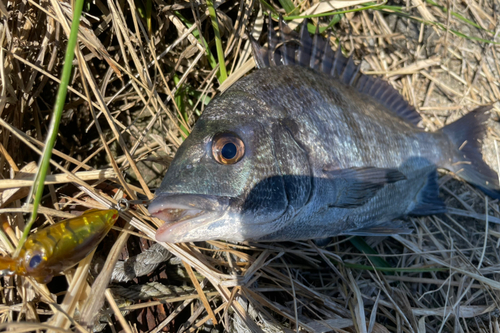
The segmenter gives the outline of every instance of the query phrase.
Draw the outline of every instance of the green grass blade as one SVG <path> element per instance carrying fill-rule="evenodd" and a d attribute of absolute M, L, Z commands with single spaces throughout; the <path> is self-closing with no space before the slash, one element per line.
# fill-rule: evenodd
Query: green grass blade
<path fill-rule="evenodd" d="M 217 61 L 211 52 L 208 46 L 208 44 L 204 38 L 196 28 L 192 32 L 193 36 L 198 39 L 198 40 L 201 44 L 205 46 L 205 48 L 207 59 L 212 69 L 216 68 L 217 66 Z M 194 24 L 190 22 L 179 12 L 175 10 L 175 15 L 189 28 Z"/>
<path fill-rule="evenodd" d="M 279 0 L 280 3 L 283 8 L 286 12 L 288 14 L 292 13 L 295 9 L 295 6 L 291 0 Z"/>
<path fill-rule="evenodd" d="M 419 273 L 438 272 L 442 272 L 449 271 L 449 268 L 439 267 L 415 268 L 405 268 L 383 267 L 376 267 L 365 265 L 354 264 L 345 262 L 339 263 L 348 268 L 359 270 L 374 271 L 386 272 L 395 273 Z M 331 258 L 332 262 L 337 262 L 332 259 Z"/>
<path fill-rule="evenodd" d="M 180 118 L 182 117 L 181 121 L 179 122 L 179 126 L 186 136 L 190 135 L 188 130 L 184 125 L 184 121 L 187 125 L 188 121 L 188 117 L 189 118 L 187 113 L 185 103 L 184 103 L 186 92 L 183 86 L 181 84 L 175 93 L 174 99 L 180 113 L 181 114 L 177 116 Z M 180 79 L 176 73 L 175 72 L 173 77 L 175 85 L 179 85 Z"/>
<path fill-rule="evenodd" d="M 386 261 L 382 258 L 378 256 L 377 257 L 378 253 L 365 242 L 364 239 L 358 236 L 357 236 L 350 238 L 350 242 L 361 252 L 367 255 L 367 256 L 372 263 L 377 269 L 380 268 L 392 268 L 392 266 Z"/>
<path fill-rule="evenodd" d="M 84 2 L 84 0 L 76 0 L 74 4 L 74 11 L 70 34 L 68 41 L 64 62 L 60 85 L 58 91 L 50 126 L 42 156 L 39 164 L 39 168 L 35 178 L 34 184 L 28 197 L 28 203 L 33 200 L 33 210 L 30 219 L 25 228 L 17 246 L 14 256 L 18 256 L 21 249 L 28 236 L 33 224 L 36 219 L 39 205 L 43 194 L 44 186 L 44 182 L 49 168 L 52 151 L 57 137 L 60 122 L 66 98 L 68 85 L 72 70 L 72 64 L 77 41 L 80 18 Z"/>
<path fill-rule="evenodd" d="M 319 32 L 321 34 L 325 32 L 325 31 L 329 29 L 340 21 L 343 15 L 344 14 L 335 14 L 332 19 L 328 25 L 324 27 L 320 27 Z M 314 24 L 308 23 L 308 29 L 309 33 L 314 34 L 316 33 L 316 27 Z"/>
<path fill-rule="evenodd" d="M 282 18 L 285 20 L 293 20 L 298 19 L 313 18 L 331 16 L 348 13 L 362 11 L 370 9 L 374 9 L 382 6 L 386 3 L 385 2 L 381 4 L 371 3 L 366 3 L 360 8 L 356 8 L 345 10 L 330 12 L 315 14 L 306 15 L 302 15 L 288 16 Z"/>
<path fill-rule="evenodd" d="M 411 15 L 405 12 L 401 6 L 395 6 L 385 5 L 385 2 L 381 4 L 371 3 L 372 2 L 360 5 L 361 7 L 352 9 L 316 14 L 304 15 L 286 16 L 282 18 L 285 20 L 290 20 L 308 18 L 326 17 L 328 16 L 339 15 L 347 13 L 362 11 L 370 9 L 382 11 L 386 13 L 406 18 L 423 24 L 435 26 L 444 31 L 448 30 L 450 32 L 459 37 L 467 39 L 495 45 L 500 45 L 500 42 L 466 35 L 456 30 L 448 29 L 442 24 L 438 22 L 431 22 Z M 489 33 L 493 35 L 493 32 L 482 28 L 480 26 L 457 13 L 453 12 L 450 14 L 464 22 Z M 313 25 L 307 27 L 310 33 L 314 33 L 315 29 Z M 425 0 L 431 4 L 436 4 L 431 0 Z M 446 12 L 447 9 L 437 6 Z M 278 15 L 274 14 L 274 16 L 277 20 Z M 321 29 L 320 32 L 322 32 L 326 29 Z"/>
<path fill-rule="evenodd" d="M 448 271 L 450 268 L 442 267 L 433 267 L 411 268 L 397 268 L 393 267 L 386 261 L 382 258 L 375 255 L 379 254 L 365 242 L 363 238 L 356 236 L 348 240 L 358 249 L 358 250 L 366 254 L 370 260 L 373 266 L 349 263 L 347 262 L 341 262 L 331 257 L 328 258 L 332 263 L 336 263 L 348 268 L 359 270 L 375 271 L 386 272 L 392 275 L 395 273 L 420 273 L 435 272 Z"/>
<path fill-rule="evenodd" d="M 453 11 L 451 11 L 451 15 L 462 21 L 479 29 L 484 30 L 481 26 L 472 21 L 457 13 Z M 426 0 L 427 3 L 431 4 L 431 5 L 441 9 L 445 14 L 446 12 L 447 14 L 448 10 L 446 7 L 442 6 L 431 0 Z"/>
<path fill-rule="evenodd" d="M 152 0 L 146 0 L 146 18 L 148 31 L 151 37 L 152 33 Z"/>
<path fill-rule="evenodd" d="M 349 263 L 344 261 L 339 261 L 332 257 L 327 256 L 331 262 L 335 264 L 339 264 L 347 268 L 359 270 L 372 271 L 389 272 L 391 276 L 395 273 L 421 273 L 436 272 L 440 272 L 449 271 L 449 268 L 445 267 L 431 267 L 409 268 L 404 268 L 386 267 L 378 266 L 380 267 L 365 265 Z"/>
<path fill-rule="evenodd" d="M 222 46 L 218 21 L 216 11 L 212 0 L 207 0 L 207 5 L 210 17 L 211 17 L 212 25 L 214 31 L 215 37 L 215 41 L 219 66 L 219 76 L 218 78 L 220 83 L 224 82 L 227 78 L 227 73 L 225 65 L 225 61 L 224 52 Z"/>
<path fill-rule="evenodd" d="M 260 0 L 260 1 L 264 8 L 265 8 L 272 13 L 276 15 L 278 15 L 278 14 L 275 8 L 270 4 L 264 0 Z"/>

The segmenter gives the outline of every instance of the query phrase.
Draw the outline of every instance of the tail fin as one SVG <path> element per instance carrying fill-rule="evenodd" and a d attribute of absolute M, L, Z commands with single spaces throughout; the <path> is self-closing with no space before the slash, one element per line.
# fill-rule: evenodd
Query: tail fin
<path fill-rule="evenodd" d="M 448 168 L 466 181 L 478 187 L 486 194 L 495 199 L 500 199 L 500 188 L 498 174 L 493 170 L 484 162 L 482 154 L 482 141 L 490 114 L 486 112 L 493 108 L 490 106 L 483 106 L 474 110 L 458 120 L 444 127 L 441 131 L 448 136 L 457 149 L 456 154 L 456 158 Z"/>

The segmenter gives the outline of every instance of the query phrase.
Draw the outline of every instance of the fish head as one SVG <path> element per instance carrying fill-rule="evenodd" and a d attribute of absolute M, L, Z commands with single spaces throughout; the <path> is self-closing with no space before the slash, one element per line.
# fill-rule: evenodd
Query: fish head
<path fill-rule="evenodd" d="M 276 158 L 276 146 L 273 132 L 276 112 L 271 112 L 260 101 L 241 93 L 227 93 L 210 104 L 197 122 L 188 138 L 180 146 L 149 208 L 150 214 L 165 221 L 156 234 L 156 240 L 173 243 L 219 239 L 234 241 L 257 239 L 280 228 L 281 218 L 287 209 L 287 196 L 278 160 Z"/>

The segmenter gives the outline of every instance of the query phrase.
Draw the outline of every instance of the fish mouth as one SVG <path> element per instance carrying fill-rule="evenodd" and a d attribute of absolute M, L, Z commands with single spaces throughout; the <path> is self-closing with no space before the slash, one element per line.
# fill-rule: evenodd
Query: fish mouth
<path fill-rule="evenodd" d="M 228 206 L 229 198 L 206 195 L 186 194 L 175 194 L 163 193 L 156 197 L 149 206 L 148 210 L 151 215 L 166 222 L 157 230 L 155 237 L 157 241 L 172 243 L 176 243 L 202 240 L 206 240 L 207 234 L 200 230 L 206 230 L 215 220 L 221 217 Z"/>

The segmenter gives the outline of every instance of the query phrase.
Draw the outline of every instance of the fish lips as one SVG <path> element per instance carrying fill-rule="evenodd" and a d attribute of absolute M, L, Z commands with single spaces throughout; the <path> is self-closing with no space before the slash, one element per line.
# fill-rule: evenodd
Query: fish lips
<path fill-rule="evenodd" d="M 217 238 L 216 232 L 214 237 L 210 237 L 210 225 L 222 217 L 227 212 L 230 202 L 230 198 L 210 195 L 161 193 L 153 200 L 148 209 L 149 214 L 166 222 L 157 230 L 155 237 L 157 241 L 172 243 L 176 243 L 202 240 L 213 239 Z"/>

